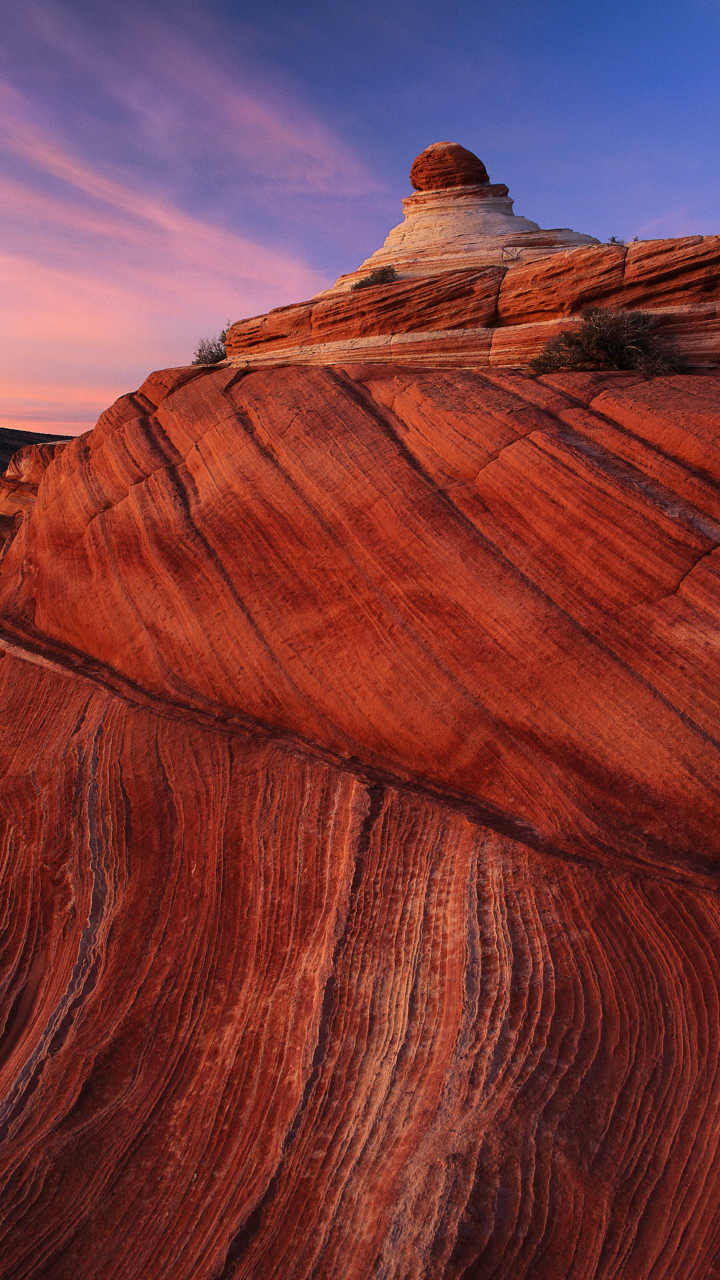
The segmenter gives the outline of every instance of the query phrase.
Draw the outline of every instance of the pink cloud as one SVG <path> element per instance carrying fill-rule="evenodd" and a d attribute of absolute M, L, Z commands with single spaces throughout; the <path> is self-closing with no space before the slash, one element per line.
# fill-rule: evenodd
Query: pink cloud
<path fill-rule="evenodd" d="M 39 41 L 66 86 L 79 76 L 94 88 L 88 97 L 33 98 L 0 77 L 0 156 L 7 160 L 0 184 L 0 422 L 86 428 L 115 396 L 138 385 L 150 369 L 189 361 L 200 337 L 218 332 L 225 321 L 260 313 L 274 306 L 311 296 L 332 281 L 303 259 L 302 219 L 314 234 L 334 227 L 326 202 L 350 197 L 344 223 L 352 225 L 359 198 L 383 189 L 356 156 L 279 77 L 227 60 L 220 28 L 212 30 L 205 11 L 189 3 L 166 19 L 158 8 L 128 3 L 96 24 L 51 0 L 9 0 L 7 11 L 26 40 Z M 198 171 L 209 173 L 207 198 L 195 199 Z M 92 115 L 93 96 L 104 104 L 102 125 Z M 276 249 L 260 241 L 271 222 Z"/>
<path fill-rule="evenodd" d="M 84 430 L 117 395 L 136 386 L 152 368 L 188 362 L 201 335 L 217 332 L 226 320 L 261 312 L 286 301 L 310 296 L 329 283 L 329 279 L 292 254 L 270 249 L 245 236 L 188 214 L 171 203 L 106 175 L 31 121 L 27 105 L 9 85 L 0 83 L 3 116 L 0 136 L 6 152 L 23 162 L 23 177 L 0 177 L 2 239 L 6 251 L 0 254 L 0 420 L 14 424 L 42 422 L 48 430 L 65 430 L 73 420 Z"/>
<path fill-rule="evenodd" d="M 638 229 L 637 234 L 642 239 L 651 239 L 667 237 L 679 237 L 697 235 L 697 216 L 689 211 L 687 207 L 683 206 L 667 212 L 651 220 L 644 222 Z"/>
<path fill-rule="evenodd" d="M 108 17 L 108 28 L 93 29 L 50 0 L 12 4 L 15 17 L 85 76 L 101 74 L 103 93 L 135 114 L 137 128 L 155 147 L 185 166 L 195 147 L 207 154 L 208 145 L 245 179 L 255 177 L 289 191 L 326 195 L 365 196 L 385 189 L 340 137 L 321 120 L 286 80 L 264 67 L 261 73 L 250 57 L 240 64 L 234 54 L 230 71 L 222 32 L 204 6 L 190 3 L 174 9 L 167 19 L 157 4 L 128 3 Z"/>

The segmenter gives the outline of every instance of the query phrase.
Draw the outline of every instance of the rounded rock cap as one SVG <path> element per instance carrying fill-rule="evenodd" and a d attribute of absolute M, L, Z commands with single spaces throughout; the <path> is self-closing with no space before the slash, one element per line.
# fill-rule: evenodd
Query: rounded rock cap
<path fill-rule="evenodd" d="M 427 191 L 469 185 L 489 184 L 489 176 L 483 163 L 475 154 L 456 143 L 442 141 L 429 146 L 417 156 L 412 165 L 410 173 L 411 184 L 417 191 Z"/>

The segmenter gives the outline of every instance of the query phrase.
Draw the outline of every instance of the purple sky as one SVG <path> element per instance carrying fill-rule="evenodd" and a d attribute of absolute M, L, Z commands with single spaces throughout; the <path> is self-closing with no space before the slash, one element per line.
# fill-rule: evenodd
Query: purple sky
<path fill-rule="evenodd" d="M 642 0 L 442 3 L 360 0 L 352 6 L 315 0 L 100 5 L 79 0 L 5 0 L 0 38 L 0 327 L 0 425 L 72 432 L 87 429 L 105 406 L 156 367 L 189 362 L 199 339 L 232 320 L 310 296 L 366 257 L 400 219 L 412 157 L 432 140 L 455 139 L 481 155 L 493 181 L 507 181 L 517 211 L 547 226 L 569 226 L 605 239 L 719 233 L 720 0 Z"/>

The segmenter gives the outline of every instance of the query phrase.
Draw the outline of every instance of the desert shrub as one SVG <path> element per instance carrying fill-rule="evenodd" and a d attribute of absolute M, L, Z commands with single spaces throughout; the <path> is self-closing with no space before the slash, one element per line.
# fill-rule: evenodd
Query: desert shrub
<path fill-rule="evenodd" d="M 626 246 L 627 242 L 622 238 L 618 238 L 614 235 L 610 237 L 608 242 L 609 244 L 621 246 Z"/>
<path fill-rule="evenodd" d="M 393 282 L 397 277 L 397 273 L 394 267 L 390 265 L 374 269 L 368 276 L 362 278 L 354 283 L 350 288 L 354 290 Z"/>
<path fill-rule="evenodd" d="M 192 365 L 210 365 L 218 363 L 226 359 L 226 351 L 225 342 L 227 334 L 227 325 L 216 338 L 204 337 L 200 340 L 192 361 Z"/>
<path fill-rule="evenodd" d="M 588 306 L 581 313 L 582 323 L 577 329 L 564 331 L 549 340 L 542 351 L 530 364 L 533 373 L 541 374 L 564 370 L 598 370 L 609 369 L 640 372 L 647 378 L 681 371 L 680 361 L 672 352 L 660 346 L 652 332 L 657 322 L 656 317 L 637 311 L 607 309 L 596 306 Z"/>

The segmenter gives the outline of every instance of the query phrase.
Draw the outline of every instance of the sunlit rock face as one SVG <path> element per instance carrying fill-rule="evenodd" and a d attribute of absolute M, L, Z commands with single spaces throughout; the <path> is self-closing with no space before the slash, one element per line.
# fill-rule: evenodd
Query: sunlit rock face
<path fill-rule="evenodd" d="M 689 369 L 705 372 L 720 368 L 720 235 L 635 243 L 629 246 L 592 245 L 548 256 L 541 260 L 455 270 L 349 291 L 330 291 L 310 300 L 235 323 L 228 331 L 227 353 L 236 366 L 250 369 L 284 361 L 296 364 L 332 365 L 336 363 L 397 362 L 426 367 L 502 368 L 527 366 L 553 336 L 579 323 L 584 306 L 640 309 L 654 317 L 657 340 L 675 353 Z"/>
<path fill-rule="evenodd" d="M 160 370 L 106 411 L 88 435 L 19 451 L 0 480 L 0 1205 L 1 1280 L 708 1280 L 720 1275 L 720 389 L 718 237 L 575 248 L 529 260 L 480 261 L 449 270 L 458 241 L 423 252 L 422 269 L 381 286 L 328 293 L 231 326 L 223 364 Z M 526 362 L 590 303 L 654 310 L 696 373 L 644 380 L 634 373 L 528 374 Z M 515 220 L 506 191 L 482 179 L 476 157 L 444 143 L 418 158 L 418 217 L 448 198 L 480 255 L 491 241 L 468 230 L 473 217 Z"/>
<path fill-rule="evenodd" d="M 404 200 L 405 219 L 362 266 L 313 299 L 234 323 L 227 334 L 227 354 L 238 367 L 251 368 L 278 362 L 325 365 L 372 360 L 435 367 L 527 367 L 551 338 L 578 321 L 584 306 L 643 309 L 654 314 L 657 337 L 690 369 L 705 371 L 720 367 L 720 237 L 712 236 L 602 245 L 594 238 L 565 229 L 547 231 L 514 214 L 506 185 L 492 185 L 480 159 L 458 144 L 442 142 L 426 148 L 413 163 L 410 177 L 418 192 Z M 392 268 L 392 281 L 367 281 L 378 268 Z"/>
<path fill-rule="evenodd" d="M 489 184 L 489 177 L 485 166 L 477 156 L 457 143 L 439 142 L 428 147 L 414 160 L 410 173 L 411 184 L 415 190 L 423 191 L 468 185 Z"/>
<path fill-rule="evenodd" d="M 623 1277 L 676 1280 L 714 1275 L 720 1195 L 720 921 L 718 632 L 720 517 L 718 379 L 580 373 L 532 379 L 520 373 L 371 365 L 163 370 L 107 411 L 92 434 L 20 459 L 4 485 L 26 485 L 0 573 L 0 827 L 4 893 L 0 1003 L 0 1255 L 4 1280 L 316 1280 Z"/>

